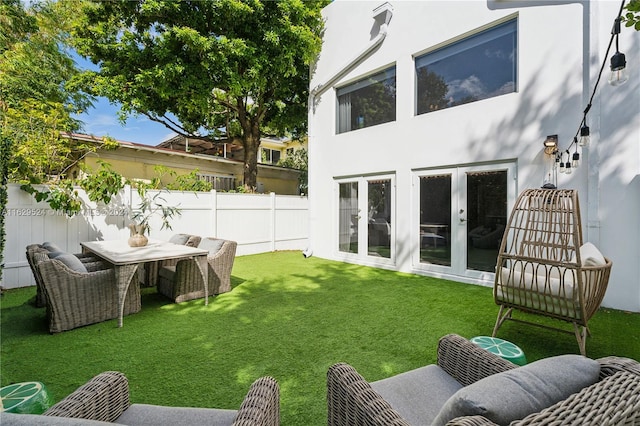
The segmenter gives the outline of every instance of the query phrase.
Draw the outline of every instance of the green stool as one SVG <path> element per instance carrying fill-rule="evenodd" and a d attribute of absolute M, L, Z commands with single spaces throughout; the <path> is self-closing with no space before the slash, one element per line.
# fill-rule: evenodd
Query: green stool
<path fill-rule="evenodd" d="M 486 336 L 477 336 L 470 339 L 471 342 L 486 350 L 503 358 L 517 365 L 522 366 L 527 363 L 526 357 L 522 349 L 513 343 L 499 338 Z"/>
<path fill-rule="evenodd" d="M 0 389 L 0 411 L 7 412 L 25 414 L 41 414 L 49 408 L 50 402 L 46 387 L 40 382 L 23 382 L 5 386 Z"/>

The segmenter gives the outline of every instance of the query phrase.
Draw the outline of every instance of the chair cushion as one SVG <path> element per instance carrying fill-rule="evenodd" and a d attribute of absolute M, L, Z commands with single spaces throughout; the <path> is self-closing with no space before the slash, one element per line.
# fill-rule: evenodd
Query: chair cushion
<path fill-rule="evenodd" d="M 427 425 L 431 423 L 449 397 L 462 388 L 462 385 L 445 372 L 442 368 L 436 365 L 429 365 L 371 383 L 372 388 L 377 392 L 405 419 L 411 424 L 418 425 Z"/>
<path fill-rule="evenodd" d="M 606 265 L 606 260 L 602 254 L 594 244 L 588 242 L 583 244 L 580 248 L 580 255 L 582 263 L 582 266 L 601 266 Z M 575 255 L 572 259 L 572 263 L 576 261 Z"/>
<path fill-rule="evenodd" d="M 190 236 L 187 234 L 175 234 L 170 238 L 168 242 L 175 244 L 181 245 L 185 245 L 189 239 Z"/>
<path fill-rule="evenodd" d="M 508 424 L 512 421 L 523 418 L 530 414 L 538 412 L 597 382 L 599 378 L 600 366 L 597 361 L 578 355 L 562 355 L 536 361 L 528 365 L 487 377 L 459 390 L 447 401 L 434 421 L 432 425 L 444 425 L 452 419 L 463 416 L 481 415 L 498 424 Z"/>
<path fill-rule="evenodd" d="M 209 254 L 215 254 L 221 249 L 223 245 L 226 240 L 222 239 L 204 238 L 200 242 L 198 248 L 209 251 Z"/>
<path fill-rule="evenodd" d="M 55 259 L 61 262 L 74 271 L 83 273 L 87 273 L 88 271 L 86 267 L 77 257 L 72 254 L 64 253 L 65 254 L 60 254 L 55 257 Z"/>
<path fill-rule="evenodd" d="M 163 266 L 158 273 L 159 277 L 164 278 L 170 281 L 173 281 L 176 270 L 176 266 L 174 265 L 171 265 L 167 266 Z"/>
<path fill-rule="evenodd" d="M 237 415 L 237 410 L 232 410 L 201 408 L 189 408 L 160 406 L 145 404 L 132 404 L 114 423 L 131 426 L 186 425 L 192 426 L 205 425 L 215 426 L 232 425 Z"/>
<path fill-rule="evenodd" d="M 50 242 L 45 242 L 40 246 L 51 252 L 63 252 L 63 251 L 59 246 L 54 243 Z"/>

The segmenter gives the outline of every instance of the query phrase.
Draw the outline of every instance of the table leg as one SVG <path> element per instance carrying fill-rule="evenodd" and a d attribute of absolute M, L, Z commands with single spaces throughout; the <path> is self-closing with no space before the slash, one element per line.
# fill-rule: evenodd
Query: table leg
<path fill-rule="evenodd" d="M 201 255 L 203 256 L 198 256 L 194 259 L 196 264 L 203 279 L 204 287 L 204 293 L 205 305 L 208 305 L 208 262 L 207 255 Z"/>
<path fill-rule="evenodd" d="M 118 316 L 118 327 L 123 327 L 124 305 L 127 292 L 132 279 L 138 268 L 138 264 L 127 264 L 125 265 L 115 265 L 114 268 L 116 283 L 118 290 L 119 318 Z"/>

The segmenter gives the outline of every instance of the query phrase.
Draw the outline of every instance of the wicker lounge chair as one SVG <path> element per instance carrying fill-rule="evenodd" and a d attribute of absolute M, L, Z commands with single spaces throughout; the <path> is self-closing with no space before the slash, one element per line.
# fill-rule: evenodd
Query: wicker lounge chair
<path fill-rule="evenodd" d="M 203 408 L 189 408 L 160 406 L 144 404 L 130 404 L 128 380 L 124 374 L 114 371 L 101 373 L 41 415 L 17 414 L 2 413 L 2 425 L 54 425 L 58 426 L 75 425 L 101 425 L 115 423 L 126 425 L 190 425 L 275 426 L 280 425 L 280 405 L 279 386 L 276 380 L 271 377 L 263 377 L 254 381 L 238 410 Z"/>
<path fill-rule="evenodd" d="M 630 425 L 640 421 L 640 363 L 627 358 L 609 357 L 594 361 L 579 355 L 567 355 L 549 358 L 522 367 L 518 367 L 456 335 L 448 335 L 439 340 L 437 364 L 420 368 L 369 384 L 351 365 L 344 363 L 335 364 L 328 369 L 327 383 L 328 426 L 352 426 L 389 425 L 402 426 L 432 424 L 463 425 L 497 425 L 490 418 L 513 416 L 522 411 L 515 398 L 520 397 L 524 406 L 535 401 L 544 401 L 542 393 L 555 393 L 557 384 L 551 384 L 531 374 L 534 366 L 546 365 L 559 367 L 542 371 L 546 377 L 573 371 L 565 366 L 569 361 L 577 363 L 572 367 L 576 377 L 584 374 L 582 365 L 588 365 L 590 371 L 571 385 L 576 386 L 579 382 L 594 383 L 574 391 L 565 389 L 567 395 L 543 408 L 523 416 L 498 423 L 514 426 L 534 425 Z M 518 375 L 527 390 L 519 394 L 510 392 Z M 464 414 L 456 416 L 459 409 Z M 506 386 L 496 388 L 496 384 Z"/>
<path fill-rule="evenodd" d="M 187 259 L 178 261 L 175 265 L 166 265 L 161 268 L 158 281 L 158 292 L 178 303 L 185 301 L 204 297 L 203 285 L 201 276 L 195 261 Z M 207 258 L 208 266 L 208 295 L 214 295 L 231 291 L 231 274 L 238 244 L 234 241 L 211 238 L 203 238 L 198 247 L 210 251 Z"/>
<path fill-rule="evenodd" d="M 577 190 L 530 189 L 522 192 L 517 200 L 510 217 L 498 253 L 494 287 L 494 300 L 500 307 L 493 333 L 494 337 L 505 320 L 512 320 L 538 326 L 539 324 L 512 317 L 513 311 L 517 310 L 549 317 L 570 323 L 574 327 L 571 331 L 558 327 L 545 327 L 575 334 L 582 355 L 586 355 L 586 337 L 590 334 L 588 322 L 598 309 L 604 297 L 608 283 L 612 262 L 606 258 L 590 243 L 583 244 L 581 220 Z"/>
<path fill-rule="evenodd" d="M 61 253 L 60 249 L 50 250 L 55 247 L 44 242 L 44 244 L 33 244 L 26 247 L 26 257 L 33 274 L 36 284 L 36 290 L 35 307 L 46 307 L 46 300 L 42 288 L 42 281 L 39 272 L 35 266 L 34 255 L 35 252 L 40 252 L 49 254 L 53 252 Z M 94 271 L 108 268 L 109 264 L 89 254 L 81 253 L 74 253 L 73 256 L 77 257 L 85 266 L 87 270 Z"/>
<path fill-rule="evenodd" d="M 104 321 L 111 319 L 118 318 L 118 293 L 115 281 L 115 274 L 112 268 L 83 272 L 72 269 L 60 260 L 56 259 L 50 259 L 46 253 L 40 252 L 34 252 L 35 265 L 42 281 L 42 288 L 46 302 L 50 333 L 61 332 L 82 326 Z M 138 312 L 141 307 L 140 288 L 136 283 L 130 285 L 125 299 L 124 310 L 125 315 Z"/>

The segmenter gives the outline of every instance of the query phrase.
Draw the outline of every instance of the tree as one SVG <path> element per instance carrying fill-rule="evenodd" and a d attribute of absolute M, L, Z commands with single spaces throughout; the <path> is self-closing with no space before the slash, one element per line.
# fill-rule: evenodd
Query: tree
<path fill-rule="evenodd" d="M 625 22 L 626 20 L 625 26 L 629 27 L 633 26 L 635 30 L 640 31 L 640 0 L 631 0 L 624 8 L 628 11 L 625 13 L 623 13 Z"/>
<path fill-rule="evenodd" d="M 299 190 L 301 194 L 308 194 L 308 153 L 306 148 L 299 148 L 291 154 L 286 156 L 284 159 L 279 161 L 277 165 L 284 167 L 295 169 L 300 171 L 299 178 Z"/>
<path fill-rule="evenodd" d="M 6 204 L 6 184 L 9 179 L 17 179 L 29 183 L 40 183 L 45 176 L 59 173 L 64 167 L 64 160 L 70 154 L 68 142 L 61 138 L 60 131 L 75 131 L 81 123 L 71 118 L 72 113 L 87 106 L 91 100 L 74 88 L 65 85 L 76 71 L 73 61 L 60 47 L 64 37 L 64 29 L 72 15 L 63 10 L 66 5 L 45 2 L 41 3 L 32 2 L 29 9 L 25 9 L 19 0 L 2 0 L 0 6 L 0 158 L 2 163 L 0 169 L 0 209 L 2 213 L 0 227 L 0 257 L 4 247 L 4 211 Z"/>
<path fill-rule="evenodd" d="M 100 66 L 99 71 L 88 71 L 83 74 L 84 83 L 91 84 L 92 94 L 106 97 L 112 101 L 121 103 L 121 118 L 131 114 L 142 114 L 187 137 L 197 137 L 215 142 L 224 137 L 228 139 L 239 138 L 245 151 L 244 183 L 246 188 L 255 188 L 257 180 L 257 158 L 261 135 L 267 128 L 280 135 L 286 132 L 303 133 L 306 127 L 309 67 L 320 51 L 323 22 L 319 11 L 328 1 L 283 0 L 279 1 L 241 0 L 189 1 L 137 0 L 83 3 L 79 20 L 72 33 L 72 45 L 82 55 Z"/>

